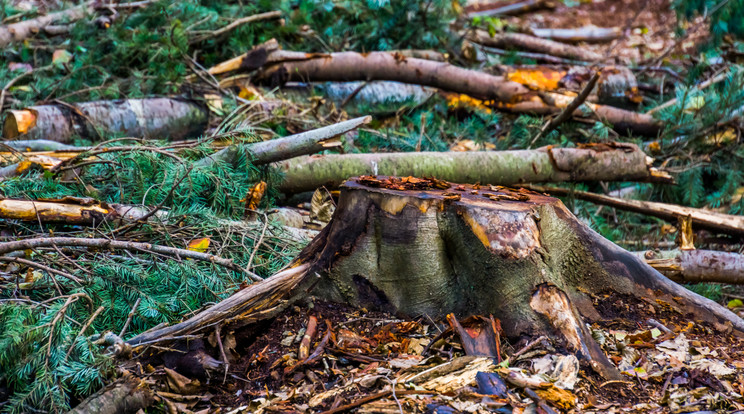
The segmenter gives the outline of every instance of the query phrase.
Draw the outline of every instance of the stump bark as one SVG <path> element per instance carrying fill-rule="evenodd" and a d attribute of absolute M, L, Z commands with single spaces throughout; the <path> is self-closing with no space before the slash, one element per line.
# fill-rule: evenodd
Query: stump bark
<path fill-rule="evenodd" d="M 546 334 L 562 340 L 567 350 L 573 352 L 606 378 L 616 378 L 620 375 L 591 337 L 586 323 L 601 319 L 592 299 L 607 294 L 630 295 L 654 307 L 669 306 L 696 321 L 705 321 L 719 328 L 744 332 L 744 323 L 727 309 L 682 287 L 666 278 L 638 258 L 605 239 L 577 219 L 558 199 L 522 189 L 488 186 L 452 185 L 437 180 L 391 179 L 384 177 L 363 177 L 344 183 L 337 209 L 330 224 L 300 255 L 298 262 L 311 264 L 307 273 L 321 275 L 311 293 L 324 299 L 413 316 L 427 315 L 438 319 L 449 313 L 458 315 L 491 314 L 500 320 L 506 334 L 511 337 Z"/>

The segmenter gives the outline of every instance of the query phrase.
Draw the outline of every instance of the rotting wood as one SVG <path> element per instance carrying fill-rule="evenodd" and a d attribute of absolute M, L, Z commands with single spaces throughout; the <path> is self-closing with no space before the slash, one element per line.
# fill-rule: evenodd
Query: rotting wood
<path fill-rule="evenodd" d="M 744 255 L 738 253 L 696 249 L 696 250 L 647 251 L 635 253 L 640 257 L 644 259 L 646 263 L 661 273 L 673 280 L 681 282 L 694 283 L 711 282 L 733 284 L 744 284 Z"/>
<path fill-rule="evenodd" d="M 148 98 L 111 101 L 98 101 L 70 104 L 59 104 L 34 106 L 20 110 L 9 111 L 3 126 L 3 137 L 9 139 L 46 139 L 64 143 L 69 142 L 75 136 L 95 140 L 99 138 L 98 129 L 110 133 L 123 133 L 130 136 L 160 139 L 170 138 L 175 140 L 195 137 L 201 135 L 206 129 L 209 117 L 207 106 L 194 100 L 174 98 Z"/>
<path fill-rule="evenodd" d="M 644 201 L 623 199 L 594 193 L 555 187 L 526 186 L 538 192 L 543 192 L 558 196 L 568 196 L 598 204 L 605 205 L 623 210 L 630 211 L 667 220 L 676 224 L 679 216 L 690 216 L 694 228 L 707 230 L 739 237 L 744 236 L 744 217 L 719 213 L 703 209 L 687 207 L 657 202 Z"/>
<path fill-rule="evenodd" d="M 566 44 L 521 33 L 506 32 L 504 33 L 496 33 L 492 36 L 487 32 L 482 30 L 478 30 L 467 36 L 468 40 L 480 44 L 491 47 L 507 49 L 519 49 L 547 54 L 553 56 L 569 59 L 592 62 L 598 61 L 602 59 L 601 55 L 580 47 L 573 45 Z"/>
<path fill-rule="evenodd" d="M 669 176 L 648 166 L 646 156 L 635 144 L 611 144 L 588 145 L 581 148 L 562 148 L 546 147 L 532 150 L 456 152 L 387 153 L 329 155 L 300 157 L 274 164 L 285 174 L 279 189 L 287 194 L 314 190 L 319 187 L 336 188 L 345 180 L 354 176 L 367 175 L 430 176 L 454 182 L 510 185 L 519 183 L 582 181 L 671 181 Z"/>
<path fill-rule="evenodd" d="M 261 165 L 279 161 L 303 155 L 312 154 L 331 148 L 339 147 L 341 145 L 340 136 L 361 126 L 367 124 L 373 119 L 369 116 L 365 116 L 289 136 L 251 144 L 244 144 L 243 148 L 250 154 L 250 160 L 253 165 Z M 241 151 L 239 145 L 231 145 L 196 162 L 196 166 L 202 168 L 207 167 L 218 161 L 230 164 L 235 164 Z"/>

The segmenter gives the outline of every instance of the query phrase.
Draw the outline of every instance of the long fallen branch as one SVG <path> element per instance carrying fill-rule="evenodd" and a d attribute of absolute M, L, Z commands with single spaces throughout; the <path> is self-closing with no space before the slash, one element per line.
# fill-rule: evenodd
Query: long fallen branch
<path fill-rule="evenodd" d="M 602 56 L 598 54 L 581 47 L 562 43 L 522 33 L 495 33 L 492 37 L 487 31 L 479 30 L 468 36 L 468 40 L 490 47 L 509 49 L 520 49 L 535 52 L 543 53 L 554 56 L 569 59 L 592 62 L 601 60 Z"/>
<path fill-rule="evenodd" d="M 695 228 L 737 236 L 744 236 L 744 216 L 740 216 L 717 213 L 712 211 L 657 202 L 630 200 L 581 191 L 571 190 L 563 188 L 527 186 L 533 190 L 559 196 L 570 196 L 594 203 L 643 214 L 671 221 L 676 223 L 680 216 L 689 216 Z"/>
<path fill-rule="evenodd" d="M 250 154 L 252 165 L 259 165 L 267 164 L 303 155 L 313 154 L 331 148 L 341 146 L 340 136 L 361 126 L 367 124 L 373 119 L 369 116 L 365 116 L 293 135 L 252 144 L 246 144 L 242 145 Z M 241 148 L 237 145 L 231 145 L 196 162 L 196 167 L 206 167 L 217 161 L 233 164 L 237 161 Z"/>
<path fill-rule="evenodd" d="M 524 0 L 506 4 L 500 4 L 493 7 L 478 7 L 478 5 L 468 5 L 466 8 L 468 18 L 479 17 L 509 15 L 516 15 L 540 9 L 553 9 L 557 6 L 554 2 L 547 0 Z"/>
<path fill-rule="evenodd" d="M 622 29 L 618 27 L 603 28 L 591 26 L 577 28 L 534 28 L 530 29 L 533 35 L 540 38 L 549 39 L 564 42 L 576 43 L 579 42 L 590 42 L 594 43 L 607 42 L 622 37 Z"/>
<path fill-rule="evenodd" d="M 466 152 L 377 153 L 373 154 L 352 154 L 299 157 L 276 164 L 284 174 L 284 179 L 280 185 L 280 190 L 287 193 L 310 191 L 322 186 L 336 187 L 350 177 L 363 175 L 428 176 L 454 182 L 505 185 L 535 182 L 595 181 L 670 181 L 670 177 L 648 166 L 645 154 L 634 144 L 589 145 L 579 148 L 556 148 L 546 147 L 532 150 Z"/>
<path fill-rule="evenodd" d="M 651 266 L 666 276 L 676 281 L 693 283 L 708 282 L 735 284 L 744 284 L 744 255 L 737 253 L 695 249 L 697 250 L 677 250 L 657 252 L 649 251 L 636 253 L 641 257 Z"/>
<path fill-rule="evenodd" d="M 162 139 L 167 137 L 175 140 L 198 136 L 204 132 L 208 123 L 209 113 L 205 105 L 193 100 L 173 98 L 151 98 L 108 101 L 98 101 L 70 104 L 59 104 L 34 106 L 20 110 L 9 110 L 3 128 L 4 138 L 45 139 L 66 143 L 76 136 L 100 141 L 99 130 L 126 134 L 130 136 Z"/>
<path fill-rule="evenodd" d="M 160 254 L 178 258 L 183 258 L 210 262 L 232 270 L 248 274 L 254 280 L 259 281 L 263 278 L 239 266 L 231 260 L 205 253 L 184 249 L 137 242 L 122 241 L 98 238 L 52 237 L 39 237 L 15 241 L 0 243 L 0 256 L 16 251 L 45 247 L 62 246 L 108 249 L 118 249 Z"/>
<path fill-rule="evenodd" d="M 398 54 L 383 52 L 360 53 L 348 52 L 325 54 L 305 54 L 272 49 L 264 52 L 260 60 L 265 62 L 255 77 L 257 81 L 279 86 L 289 81 L 307 82 L 388 80 L 434 87 L 447 91 L 465 94 L 484 100 L 494 100 L 497 108 L 518 113 L 551 114 L 559 112 L 573 101 L 573 97 L 551 92 L 539 95 L 520 83 L 483 72 L 461 68 L 447 63 L 405 57 Z M 656 135 L 662 125 L 651 116 L 609 106 L 586 103 L 591 110 L 578 110 L 572 115 L 583 117 L 597 117 L 610 123 L 618 130 L 628 130 L 645 135 Z M 244 62 L 232 60 L 231 68 L 253 67 L 259 48 L 244 57 Z"/>

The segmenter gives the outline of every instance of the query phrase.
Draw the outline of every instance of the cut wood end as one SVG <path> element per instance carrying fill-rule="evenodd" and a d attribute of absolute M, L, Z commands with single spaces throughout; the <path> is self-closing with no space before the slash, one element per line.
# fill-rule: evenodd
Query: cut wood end
<path fill-rule="evenodd" d="M 674 178 L 667 172 L 650 166 L 649 171 L 650 177 L 648 181 L 651 182 L 666 183 L 671 184 L 675 184 Z"/>
<path fill-rule="evenodd" d="M 3 126 L 3 138 L 14 138 L 25 133 L 30 129 L 34 127 L 36 123 L 36 116 L 33 110 L 25 109 L 23 110 L 9 110 Z"/>

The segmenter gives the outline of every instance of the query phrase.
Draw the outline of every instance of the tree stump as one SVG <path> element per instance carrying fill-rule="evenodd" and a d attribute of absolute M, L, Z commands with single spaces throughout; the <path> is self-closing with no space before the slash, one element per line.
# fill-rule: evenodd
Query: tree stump
<path fill-rule="evenodd" d="M 331 222 L 301 254 L 297 262 L 309 265 L 308 274 L 321 276 L 310 293 L 323 299 L 412 316 L 442 317 L 449 313 L 458 315 L 491 314 L 500 320 L 505 333 L 510 337 L 545 334 L 560 340 L 568 351 L 572 352 L 606 378 L 618 378 L 619 374 L 593 339 L 585 323 L 601 319 L 592 299 L 605 294 L 629 295 L 654 307 L 671 307 L 695 321 L 705 321 L 719 328 L 744 332 L 744 322 L 727 309 L 682 287 L 666 278 L 636 257 L 605 239 L 577 219 L 558 199 L 522 189 L 517 190 L 498 186 L 456 185 L 433 179 L 395 178 L 365 176 L 347 181 L 342 188 L 339 204 Z"/>

